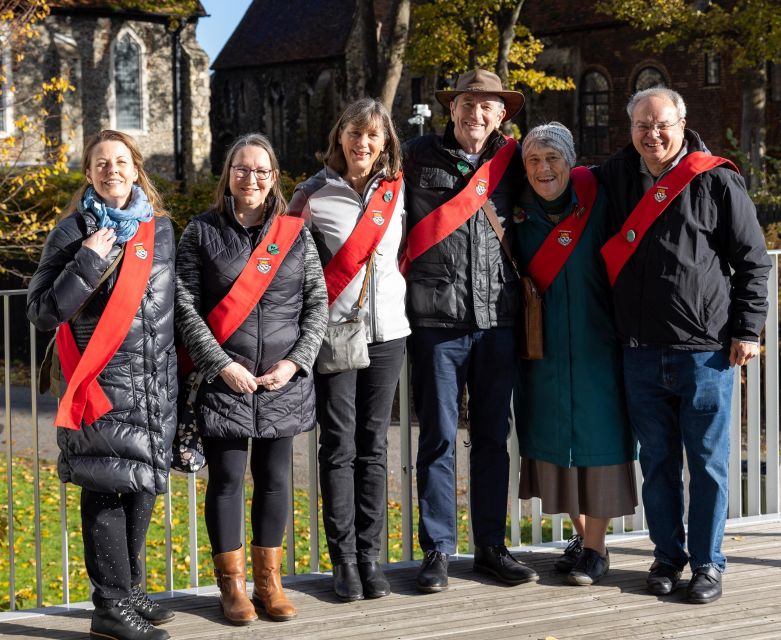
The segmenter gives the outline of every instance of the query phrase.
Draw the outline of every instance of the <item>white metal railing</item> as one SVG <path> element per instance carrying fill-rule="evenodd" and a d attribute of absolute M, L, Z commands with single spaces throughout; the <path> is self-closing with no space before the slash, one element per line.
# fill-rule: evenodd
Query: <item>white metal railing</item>
<path fill-rule="evenodd" d="M 781 494 L 779 490 L 779 259 L 781 251 L 771 251 L 772 269 L 769 282 L 769 315 L 763 339 L 764 358 L 752 360 L 747 367 L 745 384 L 741 384 L 741 372 L 735 369 L 736 382 L 733 399 L 729 485 L 729 519 L 764 515 L 781 517 Z M 15 607 L 16 577 L 14 542 L 13 424 L 11 417 L 10 299 L 27 293 L 21 290 L 0 291 L 3 301 L 3 356 L 5 377 L 4 390 L 5 405 L 4 428 L 7 494 L 8 540 L 1 550 L 8 568 L 8 593 L 11 612 Z M 399 437 L 400 465 L 397 470 L 401 481 L 402 561 L 412 560 L 414 551 L 412 431 L 408 367 L 405 361 L 400 378 L 400 429 L 391 429 L 391 437 Z M 34 499 L 35 585 L 20 585 L 36 589 L 36 607 L 42 606 L 42 587 L 40 485 L 38 443 L 38 411 L 35 384 L 37 367 L 35 329 L 30 325 L 31 406 Z M 510 456 L 511 461 L 510 500 L 510 542 L 512 547 L 521 547 L 521 518 L 530 515 L 532 523 L 532 545 L 542 543 L 542 516 L 539 499 L 534 499 L 525 507 L 517 496 L 520 462 L 515 431 L 511 429 Z M 313 574 L 320 571 L 318 530 L 317 431 L 312 431 L 308 436 L 309 551 L 311 559 L 309 569 Z M 198 550 L 195 475 L 190 475 L 187 480 L 188 493 L 186 519 L 189 532 L 189 586 L 198 587 Z M 68 542 L 68 515 L 65 485 L 61 485 L 59 514 L 61 530 L 62 556 L 60 561 L 63 584 L 63 604 L 70 605 Z M 164 496 L 166 562 L 165 567 L 166 591 L 173 591 L 174 569 L 172 554 L 172 503 L 170 493 Z M 288 552 L 286 565 L 288 574 L 295 573 L 293 514 L 293 481 L 290 477 L 290 517 L 286 534 Z M 625 533 L 625 522 L 635 531 L 643 531 L 645 526 L 642 502 L 633 517 L 613 519 L 613 536 Z M 565 514 L 551 516 L 553 543 L 562 541 Z M 746 403 L 746 421 L 742 423 L 742 394 Z M 387 537 L 382 550 L 382 558 L 388 562 Z M 637 465 L 638 491 L 642 479 Z M 471 534 L 468 547 L 460 551 L 471 552 Z M 1 621 L 11 613 L 0 613 Z M 762 501 L 763 475 L 765 490 Z M 744 482 L 746 498 L 743 502 Z"/>

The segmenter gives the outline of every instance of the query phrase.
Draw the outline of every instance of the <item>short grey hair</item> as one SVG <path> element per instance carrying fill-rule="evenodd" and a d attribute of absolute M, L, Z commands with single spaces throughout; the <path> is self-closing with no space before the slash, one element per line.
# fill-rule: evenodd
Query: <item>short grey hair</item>
<path fill-rule="evenodd" d="M 561 154 L 563 158 L 570 168 L 574 167 L 576 163 L 576 156 L 573 137 L 569 129 L 561 123 L 553 121 L 547 124 L 540 125 L 532 129 L 523 137 L 522 146 L 522 158 L 524 163 L 532 147 L 539 145 L 553 148 Z"/>
<path fill-rule="evenodd" d="M 639 102 L 647 98 L 656 97 L 664 97 L 671 101 L 677 111 L 679 119 L 686 118 L 686 105 L 681 95 L 677 92 L 671 89 L 664 87 L 652 87 L 638 92 L 632 95 L 627 105 L 627 113 L 631 123 L 633 115 L 633 112 Z"/>

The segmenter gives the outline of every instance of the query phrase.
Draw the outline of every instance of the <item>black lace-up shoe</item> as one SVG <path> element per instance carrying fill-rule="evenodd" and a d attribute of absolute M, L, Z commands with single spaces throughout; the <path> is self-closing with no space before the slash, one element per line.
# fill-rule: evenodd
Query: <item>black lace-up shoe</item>
<path fill-rule="evenodd" d="M 722 594 L 722 575 L 720 571 L 714 567 L 708 566 L 704 566 L 695 569 L 687 587 L 687 598 L 690 603 L 701 604 L 706 604 L 714 601 L 720 598 Z"/>
<path fill-rule="evenodd" d="M 132 587 L 129 600 L 131 604 L 137 613 L 148 622 L 153 625 L 159 625 L 170 621 L 175 617 L 175 613 L 169 609 L 162 606 L 155 601 L 151 600 L 138 584 Z"/>
<path fill-rule="evenodd" d="M 539 577 L 535 570 L 519 562 L 512 556 L 504 545 L 475 547 L 473 567 L 475 571 L 492 575 L 507 584 L 514 585 L 537 581 Z"/>
<path fill-rule="evenodd" d="M 583 537 L 577 534 L 573 534 L 569 539 L 568 545 L 561 556 L 554 561 L 554 567 L 557 572 L 564 573 L 570 573 L 577 562 L 583 550 Z"/>
<path fill-rule="evenodd" d="M 572 585 L 581 586 L 586 586 L 594 584 L 598 582 L 607 574 L 610 565 L 609 554 L 607 550 L 604 556 L 594 549 L 588 548 L 584 548 L 577 562 L 567 577 L 567 582 Z"/>
<path fill-rule="evenodd" d="M 379 562 L 375 561 L 359 561 L 358 566 L 361 582 L 363 586 L 363 592 L 365 597 L 371 599 L 383 597 L 389 595 L 390 591 L 390 585 L 383 572 Z"/>
<path fill-rule="evenodd" d="M 113 607 L 97 607 L 93 612 L 90 631 L 90 637 L 94 640 L 167 640 L 171 637 L 165 630 L 155 628 L 137 613 L 130 602 L 129 598 L 125 598 Z"/>
<path fill-rule="evenodd" d="M 448 558 L 447 554 L 429 549 L 426 553 L 418 573 L 416 581 L 418 590 L 425 593 L 431 593 L 447 590 L 448 586 L 448 577 L 447 573 L 448 563 Z"/>
<path fill-rule="evenodd" d="M 667 595 L 675 591 L 678 585 L 682 572 L 675 566 L 656 560 L 651 567 L 646 581 L 647 585 L 647 590 L 654 595 Z"/>
<path fill-rule="evenodd" d="M 333 569 L 334 587 L 334 591 L 338 599 L 344 602 L 350 602 L 364 599 L 363 589 L 357 563 L 353 562 L 339 562 L 335 563 Z"/>

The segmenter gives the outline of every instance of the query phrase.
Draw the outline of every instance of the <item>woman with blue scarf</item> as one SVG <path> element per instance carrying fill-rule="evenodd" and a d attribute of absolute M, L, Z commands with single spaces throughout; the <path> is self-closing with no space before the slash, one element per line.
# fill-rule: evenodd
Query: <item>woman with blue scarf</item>
<path fill-rule="evenodd" d="M 174 293 L 174 234 L 160 197 L 144 171 L 142 157 L 134 140 L 122 132 L 105 130 L 86 141 L 81 167 L 86 179 L 65 214 L 50 233 L 28 291 L 27 314 L 40 331 L 57 330 L 57 349 L 67 387 L 61 398 L 55 423 L 60 454 L 57 469 L 61 480 L 81 486 L 81 514 L 86 570 L 94 589 L 90 637 L 123 640 L 165 640 L 170 634 L 155 626 L 173 619 L 174 613 L 149 599 L 143 589 L 143 565 L 140 558 L 156 497 L 166 491 L 176 419 L 175 406 L 177 391 L 173 317 Z"/>

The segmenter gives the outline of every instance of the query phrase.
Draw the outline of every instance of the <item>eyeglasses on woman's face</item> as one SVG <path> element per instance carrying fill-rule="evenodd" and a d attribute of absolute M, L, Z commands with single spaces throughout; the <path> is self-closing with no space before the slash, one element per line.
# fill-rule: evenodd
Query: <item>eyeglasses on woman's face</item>
<path fill-rule="evenodd" d="M 243 180 L 248 178 L 250 174 L 254 174 L 257 181 L 264 181 L 269 179 L 274 170 L 265 168 L 257 168 L 253 169 L 249 167 L 241 165 L 231 165 L 231 171 L 237 179 Z"/>

